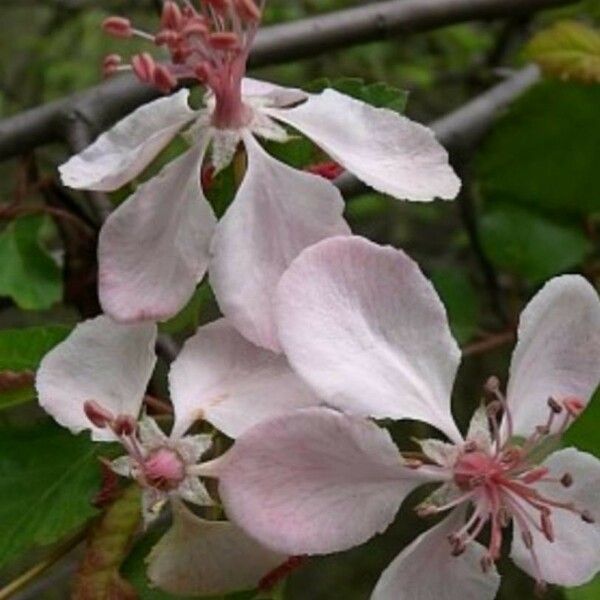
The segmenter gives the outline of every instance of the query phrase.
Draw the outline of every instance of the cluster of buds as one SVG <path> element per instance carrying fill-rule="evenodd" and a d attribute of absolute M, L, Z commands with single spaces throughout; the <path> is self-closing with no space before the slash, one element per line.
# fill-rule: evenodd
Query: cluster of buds
<path fill-rule="evenodd" d="M 159 30 L 154 35 L 134 27 L 129 19 L 116 16 L 107 18 L 102 25 L 106 33 L 118 38 L 139 37 L 167 50 L 169 58 L 166 62 L 158 62 L 147 52 L 136 54 L 127 66 L 119 55 L 111 54 L 104 61 L 103 69 L 105 76 L 124 70 L 132 70 L 141 81 L 155 87 L 165 94 L 171 92 L 181 79 L 194 79 L 210 88 L 217 99 L 217 114 L 222 106 L 222 114 L 216 116 L 217 126 L 229 127 L 232 118 L 237 121 L 242 113 L 239 89 L 245 71 L 248 54 L 262 16 L 265 0 L 259 0 L 259 5 L 253 0 L 199 0 L 197 9 L 190 0 L 185 0 L 181 5 L 173 0 L 165 0 L 163 7 Z"/>

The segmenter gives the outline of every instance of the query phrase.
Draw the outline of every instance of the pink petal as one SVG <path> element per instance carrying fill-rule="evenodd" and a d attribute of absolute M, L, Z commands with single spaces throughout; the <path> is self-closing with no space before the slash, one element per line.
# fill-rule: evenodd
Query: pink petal
<path fill-rule="evenodd" d="M 277 293 L 277 316 L 281 343 L 292 366 L 315 390 L 322 399 L 343 410 L 378 418 L 415 419 L 430 423 L 459 443 L 462 439 L 450 413 L 450 397 L 455 376 L 460 360 L 460 351 L 450 332 L 445 310 L 431 283 L 423 276 L 416 263 L 401 251 L 377 245 L 359 237 L 326 240 L 303 252 L 283 276 Z"/>
<path fill-rule="evenodd" d="M 542 578 L 549 583 L 564 586 L 579 586 L 590 580 L 600 569 L 600 461 L 591 455 L 570 448 L 553 453 L 542 465 L 549 468 L 551 476 L 559 477 L 568 472 L 573 478 L 573 486 L 564 489 L 560 484 L 542 483 L 536 486 L 539 492 L 553 499 L 564 502 L 573 502 L 578 509 L 589 511 L 596 521 L 592 524 L 584 522 L 579 516 L 563 510 L 557 509 L 552 510 L 551 517 L 554 527 L 555 542 L 549 543 L 540 532 L 532 528 L 534 547 L 540 563 Z M 537 571 L 534 566 L 530 553 L 525 546 L 520 534 L 515 531 L 511 556 L 517 565 L 533 577 L 537 577 Z"/>
<path fill-rule="evenodd" d="M 253 345 L 240 335 L 234 327 L 223 319 L 200 328 L 186 344 L 171 368 L 170 377 L 171 396 L 175 407 L 176 418 L 172 436 L 182 436 L 195 420 L 204 419 L 231 437 L 237 437 L 250 427 L 261 421 L 295 409 L 316 405 L 318 400 L 302 381 L 293 373 L 285 358 Z"/>
<path fill-rule="evenodd" d="M 95 441 L 113 439 L 112 434 L 106 430 L 94 427 L 84 413 L 84 402 L 93 400 L 116 415 L 123 414 L 138 416 L 145 391 L 156 361 L 154 346 L 156 338 L 156 326 L 152 324 L 126 325 L 117 324 L 105 315 L 79 324 L 64 342 L 57 346 L 44 357 L 37 374 L 36 384 L 40 405 L 59 423 L 76 433 L 89 428 Z"/>
<path fill-rule="evenodd" d="M 219 595 L 241 590 L 255 588 L 265 575 L 284 562 L 287 558 L 264 548 L 246 536 L 240 529 L 228 522 L 203 520 L 197 517 L 181 504 L 173 503 L 173 526 L 153 549 L 148 558 L 148 577 L 152 583 L 171 594 L 180 595 Z"/>
<path fill-rule="evenodd" d="M 379 191 L 401 199 L 420 201 L 429 201 L 435 198 L 452 199 L 456 197 L 461 187 L 460 181 L 449 164 L 447 152 L 436 140 L 431 130 L 393 111 L 374 107 L 328 88 L 319 95 L 313 95 L 304 103 L 292 109 L 286 110 L 269 109 L 267 113 L 294 127 L 311 139 L 335 160 L 368 185 Z"/>
<path fill-rule="evenodd" d="M 207 268 L 210 242 L 216 221 L 211 208 L 201 191 L 200 182 L 200 167 L 207 142 L 187 152 L 166 166 L 159 175 L 143 185 L 110 216 L 102 229 L 99 242 L 100 282 L 99 293 L 103 309 L 115 319 L 126 322 L 146 320 L 166 320 L 181 310 L 189 300 Z"/>
<path fill-rule="evenodd" d="M 248 340 L 275 352 L 281 351 L 273 319 L 273 299 L 277 283 L 290 262 L 305 248 L 326 237 L 350 233 L 342 215 L 345 204 L 338 190 L 329 183 L 316 176 L 293 169 L 270 157 L 250 135 L 246 134 L 244 138 L 249 161 L 247 173 L 239 189 L 235 200 L 217 227 L 212 247 L 213 258 L 210 268 L 210 279 L 222 312 Z"/>
<path fill-rule="evenodd" d="M 185 124 L 192 120 L 196 114 L 188 105 L 189 90 L 182 90 L 174 95 L 143 105 L 118 123 L 110 130 L 102 135 L 91 145 L 59 168 L 63 183 L 71 188 L 101 191 L 113 191 L 136 178 L 168 144 Z"/>
<path fill-rule="evenodd" d="M 562 276 L 551 280 L 533 299 L 521 314 L 518 334 L 519 340 L 512 358 L 507 396 L 513 415 L 516 434 L 527 436 L 531 434 L 536 426 L 544 424 L 548 415 L 547 399 L 551 396 L 559 400 L 565 397 L 574 396 L 587 403 L 600 381 L 600 301 L 594 288 L 581 276 Z M 556 427 L 562 423 L 562 418 L 557 418 Z"/>
<path fill-rule="evenodd" d="M 405 497 L 428 478 L 420 473 L 403 467 L 400 454 L 387 432 L 371 422 L 357 417 L 349 417 L 326 408 L 309 408 L 264 422 L 251 429 L 238 439 L 232 450 L 216 463 L 216 474 L 220 479 L 219 491 L 229 517 L 253 537 L 268 547 L 289 554 L 322 554 L 346 549 L 362 543 L 388 527 Z"/>
<path fill-rule="evenodd" d="M 370 600 L 493 600 L 499 588 L 500 578 L 495 568 L 484 575 L 479 562 L 485 553 L 485 548 L 476 542 L 469 544 L 465 552 L 457 557 L 452 556 L 448 536 L 459 529 L 464 522 L 464 511 L 458 510 L 452 513 L 440 523 L 420 536 L 397 557 L 383 573 Z"/>

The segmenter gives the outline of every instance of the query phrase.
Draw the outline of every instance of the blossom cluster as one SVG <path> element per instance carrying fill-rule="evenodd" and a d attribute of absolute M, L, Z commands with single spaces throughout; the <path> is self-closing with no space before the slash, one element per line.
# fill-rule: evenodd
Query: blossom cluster
<path fill-rule="evenodd" d="M 126 69 L 167 95 L 136 110 L 59 168 L 64 184 L 72 188 L 108 192 L 132 183 L 180 132 L 190 148 L 135 190 L 108 218 L 99 237 L 99 297 L 105 314 L 81 324 L 42 361 L 36 381 L 40 404 L 56 421 L 76 434 L 87 429 L 96 442 L 118 442 L 126 454 L 108 463 L 114 472 L 137 483 L 143 490 L 142 513 L 147 526 L 169 505 L 174 522 L 148 558 L 148 576 L 155 585 L 175 594 L 219 594 L 255 586 L 279 571 L 290 557 L 335 552 L 357 546 L 388 527 L 407 496 L 419 486 L 436 484 L 436 489 L 415 508 L 421 518 L 445 517 L 401 552 L 382 575 L 371 597 L 375 600 L 446 598 L 494 599 L 500 580 L 495 565 L 512 530 L 512 560 L 534 578 L 539 592 L 548 584 L 579 585 L 600 570 L 599 461 L 572 448 L 548 451 L 581 414 L 600 381 L 600 300 L 591 285 L 575 274 L 555 278 L 539 291 L 522 314 L 506 392 L 496 377 L 484 382 L 483 399 L 464 437 L 451 414 L 451 395 L 461 353 L 450 331 L 445 309 L 428 279 L 404 252 L 353 235 L 343 217 L 344 202 L 336 186 L 315 172 L 294 169 L 268 154 L 260 140 L 285 143 L 298 132 L 312 140 L 332 161 L 378 191 L 401 200 L 455 199 L 461 184 L 431 130 L 391 110 L 377 108 L 331 89 L 312 94 L 245 77 L 246 64 L 265 4 L 254 0 L 165 1 L 158 31 L 154 35 L 135 28 L 127 18 L 110 17 L 103 28 L 119 38 L 140 37 L 163 49 L 166 59 L 158 62 L 147 52 L 133 56 L 129 64 L 113 54 L 103 63 L 107 75 Z M 186 343 L 170 369 L 169 386 L 174 415 L 170 433 L 143 409 L 145 393 L 156 363 L 157 324 L 182 310 L 207 272 L 223 317 L 200 328 Z M 219 173 L 240 156 L 245 169 L 233 201 L 218 223 L 207 197 L 203 172 Z M 415 419 L 435 427 L 443 438 L 419 440 L 417 452 L 402 453 L 376 419 Z M 177 90 L 180 80 L 197 80 L 206 90 L 202 108 L 191 108 L 188 89 Z M 224 454 L 215 440 L 219 433 L 236 441 Z"/>

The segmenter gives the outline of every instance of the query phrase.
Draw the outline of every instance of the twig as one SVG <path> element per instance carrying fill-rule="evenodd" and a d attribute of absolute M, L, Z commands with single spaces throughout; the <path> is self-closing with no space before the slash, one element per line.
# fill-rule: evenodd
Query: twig
<path fill-rule="evenodd" d="M 464 347 L 462 353 L 464 357 L 477 355 L 485 353 L 511 343 L 516 339 L 516 334 L 513 328 L 506 331 L 490 335 L 482 340 L 475 342 Z"/>
<path fill-rule="evenodd" d="M 251 66 L 255 67 L 315 56 L 332 50 L 399 34 L 414 33 L 466 21 L 504 18 L 547 8 L 574 3 L 574 0 L 392 0 L 385 2 L 379 2 L 290 23 L 265 28 L 259 33 L 250 61 Z M 124 76 L 109 81 L 83 92 L 25 112 L 0 122 L 0 160 L 24 153 L 38 146 L 63 139 L 65 115 L 77 114 L 85 123 L 93 124 L 94 129 L 90 134 L 95 135 L 141 104 L 157 97 L 156 91 L 135 81 L 132 77 Z"/>

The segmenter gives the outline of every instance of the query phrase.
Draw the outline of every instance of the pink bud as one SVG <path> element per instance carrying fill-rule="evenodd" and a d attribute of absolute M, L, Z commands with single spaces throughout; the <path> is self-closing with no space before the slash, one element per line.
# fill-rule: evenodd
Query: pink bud
<path fill-rule="evenodd" d="M 106 18 L 103 22 L 102 28 L 105 33 L 117 38 L 128 38 L 133 35 L 133 31 L 130 20 L 128 19 L 116 16 Z"/>

